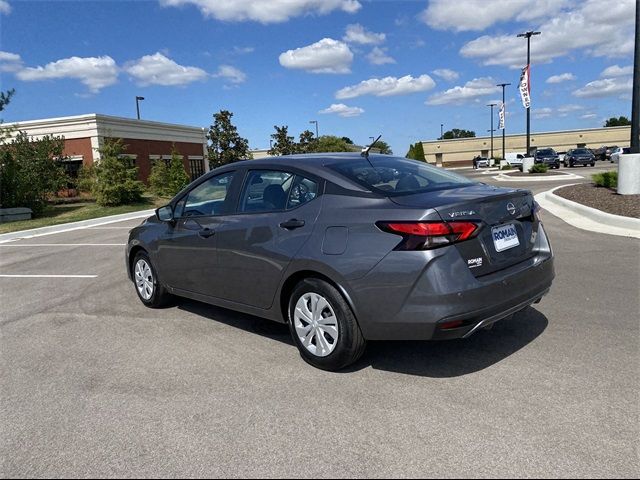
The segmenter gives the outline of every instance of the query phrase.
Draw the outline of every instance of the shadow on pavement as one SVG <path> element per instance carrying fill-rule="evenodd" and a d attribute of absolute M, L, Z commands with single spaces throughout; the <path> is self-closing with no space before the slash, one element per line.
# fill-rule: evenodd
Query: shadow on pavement
<path fill-rule="evenodd" d="M 497 322 L 490 331 L 482 330 L 466 339 L 436 342 L 370 342 L 362 359 L 344 372 L 356 371 L 370 366 L 375 369 L 412 375 L 436 378 L 450 378 L 470 374 L 487 368 L 503 360 L 529 344 L 542 334 L 548 325 L 548 320 L 543 314 L 533 308 L 529 307 L 514 316 L 511 320 Z"/>
<path fill-rule="evenodd" d="M 407 341 L 369 342 L 364 356 L 355 364 L 338 373 L 351 373 L 370 367 L 375 369 L 411 375 L 439 378 L 452 378 L 477 372 L 498 363 L 531 343 L 545 331 L 549 322 L 543 314 L 530 306 L 514 316 L 511 320 L 497 322 L 490 331 L 482 330 L 467 339 L 437 342 Z M 237 312 L 186 299 L 180 299 L 177 304 L 178 308 L 215 321 L 292 346 L 294 346 L 288 326 L 258 317 Z M 305 365 L 304 368 L 313 368 Z"/>

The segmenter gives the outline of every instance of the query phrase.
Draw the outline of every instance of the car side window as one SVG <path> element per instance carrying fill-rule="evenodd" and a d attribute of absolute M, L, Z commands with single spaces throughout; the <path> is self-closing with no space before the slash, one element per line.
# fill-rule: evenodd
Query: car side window
<path fill-rule="evenodd" d="M 296 175 L 290 192 L 287 204 L 287 209 L 295 208 L 309 202 L 318 196 L 318 184 L 317 182 L 299 175 Z"/>
<path fill-rule="evenodd" d="M 202 183 L 189 192 L 176 206 L 175 217 L 182 217 L 207 216 L 224 215 L 230 213 L 233 209 L 232 199 L 230 197 L 230 189 L 235 173 L 236 172 L 228 172 L 213 177 Z"/>
<path fill-rule="evenodd" d="M 289 172 L 261 170 L 255 170 L 249 172 L 246 179 L 239 211 L 245 213 L 253 213 L 277 211 L 282 211 L 286 209 L 290 191 L 294 180 L 294 174 Z"/>

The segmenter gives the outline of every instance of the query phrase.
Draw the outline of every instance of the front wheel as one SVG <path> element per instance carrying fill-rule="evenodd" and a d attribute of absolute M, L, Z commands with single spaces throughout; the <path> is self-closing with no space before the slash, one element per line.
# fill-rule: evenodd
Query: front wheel
<path fill-rule="evenodd" d="M 298 348 L 303 359 L 312 366 L 329 371 L 337 371 L 357 361 L 365 351 L 366 343 L 351 308 L 337 289 L 325 281 L 314 278 L 304 280 L 297 285 L 291 295 L 289 303 L 289 325 L 294 342 Z"/>
<path fill-rule="evenodd" d="M 147 253 L 140 251 L 135 256 L 132 268 L 133 278 L 137 293 L 139 298 L 145 306 L 152 308 L 159 308 L 167 305 L 171 301 L 171 296 L 164 286 L 159 281 L 156 272 Z"/>

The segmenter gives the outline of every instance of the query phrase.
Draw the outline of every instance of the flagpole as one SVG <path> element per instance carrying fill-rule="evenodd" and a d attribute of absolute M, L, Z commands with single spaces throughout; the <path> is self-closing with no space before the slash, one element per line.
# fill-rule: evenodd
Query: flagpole
<path fill-rule="evenodd" d="M 503 112 L 502 129 L 502 160 L 506 160 L 505 145 L 506 118 L 505 92 L 505 87 L 511 85 L 510 83 L 504 83 L 496 85 L 502 87 L 502 108 Z"/>
<path fill-rule="evenodd" d="M 531 36 L 535 35 L 539 35 L 541 32 L 528 31 L 528 32 L 521 34 L 516 35 L 519 37 L 527 37 L 527 72 L 528 87 L 530 91 L 531 78 L 530 77 L 530 42 Z M 525 109 L 527 110 L 526 119 L 527 130 L 526 141 L 526 157 L 530 156 L 530 105 Z"/>

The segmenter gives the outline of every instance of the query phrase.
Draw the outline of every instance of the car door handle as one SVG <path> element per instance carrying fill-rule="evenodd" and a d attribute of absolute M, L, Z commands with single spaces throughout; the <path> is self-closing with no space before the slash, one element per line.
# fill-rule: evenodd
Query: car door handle
<path fill-rule="evenodd" d="M 208 238 L 214 235 L 216 231 L 208 228 L 204 228 L 198 232 L 198 235 L 203 238 Z"/>
<path fill-rule="evenodd" d="M 284 229 L 291 230 L 303 227 L 305 225 L 305 221 L 303 220 L 291 219 L 290 220 L 280 223 L 280 227 Z"/>

